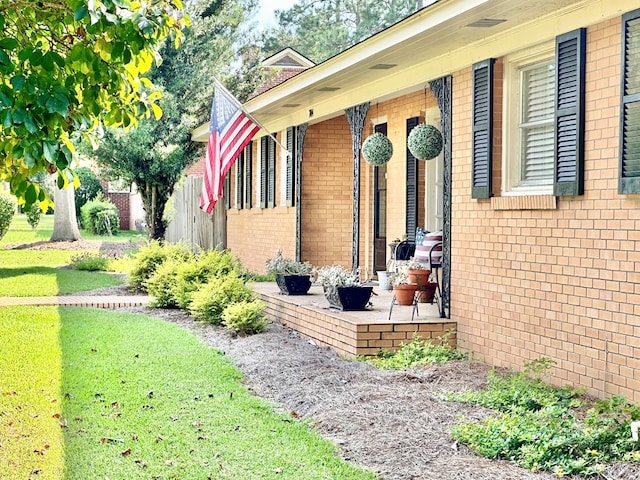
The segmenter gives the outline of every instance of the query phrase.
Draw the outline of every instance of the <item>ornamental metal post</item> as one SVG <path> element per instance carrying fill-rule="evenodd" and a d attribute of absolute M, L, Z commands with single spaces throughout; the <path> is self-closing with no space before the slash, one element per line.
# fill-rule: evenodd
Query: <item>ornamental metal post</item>
<path fill-rule="evenodd" d="M 297 126 L 295 157 L 295 170 L 296 174 L 295 183 L 295 197 L 296 219 L 296 261 L 301 261 L 302 249 L 301 240 L 302 242 L 302 207 L 301 203 L 302 185 L 302 164 L 304 141 L 308 126 L 308 122 Z"/>
<path fill-rule="evenodd" d="M 362 104 L 346 109 L 345 114 L 348 120 L 352 137 L 353 159 L 353 217 L 352 240 L 352 270 L 355 271 L 359 266 L 359 240 L 360 222 L 359 218 L 360 202 L 360 159 L 364 122 L 371 102 L 367 102 Z"/>
<path fill-rule="evenodd" d="M 444 157 L 443 182 L 443 245 L 442 268 L 442 306 L 440 314 L 442 318 L 450 318 L 450 285 L 451 263 L 451 214 L 452 206 L 451 202 L 452 196 L 452 135 L 451 122 L 452 110 L 451 99 L 452 77 L 448 76 L 429 82 L 429 85 L 435 96 L 441 113 L 441 127 L 443 139 L 443 153 Z"/>

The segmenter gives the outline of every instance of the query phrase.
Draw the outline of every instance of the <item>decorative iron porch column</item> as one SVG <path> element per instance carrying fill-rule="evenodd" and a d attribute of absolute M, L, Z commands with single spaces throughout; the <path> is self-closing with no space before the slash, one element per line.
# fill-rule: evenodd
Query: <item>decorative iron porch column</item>
<path fill-rule="evenodd" d="M 360 225 L 359 215 L 360 205 L 360 157 L 362 141 L 362 135 L 365 119 L 371 102 L 367 102 L 362 104 L 346 109 L 345 114 L 348 120 L 352 137 L 353 159 L 353 172 L 354 176 L 353 183 L 353 206 L 352 251 L 352 270 L 356 270 L 359 266 L 359 247 L 360 243 L 359 239 Z"/>
<path fill-rule="evenodd" d="M 308 126 L 308 122 L 298 126 L 296 130 L 295 168 L 296 173 L 295 182 L 295 195 L 296 221 L 296 244 L 295 249 L 296 261 L 301 261 L 302 247 L 301 243 L 302 239 L 302 207 L 301 203 L 302 185 L 302 164 L 304 141 Z"/>
<path fill-rule="evenodd" d="M 441 317 L 450 318 L 450 288 L 451 258 L 451 221 L 452 199 L 452 123 L 451 119 L 452 115 L 451 95 L 452 85 L 452 76 L 447 76 L 430 82 L 429 85 L 435 96 L 441 113 L 441 127 L 443 139 L 443 153 L 444 157 L 443 182 L 443 245 L 442 268 L 442 306 Z"/>

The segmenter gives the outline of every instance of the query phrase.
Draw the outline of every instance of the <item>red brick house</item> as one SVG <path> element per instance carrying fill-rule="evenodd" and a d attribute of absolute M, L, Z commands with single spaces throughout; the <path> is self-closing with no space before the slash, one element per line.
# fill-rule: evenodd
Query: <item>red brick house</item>
<path fill-rule="evenodd" d="M 458 346 L 493 365 L 520 368 L 525 361 L 547 356 L 557 362 L 554 381 L 585 387 L 596 396 L 623 394 L 635 401 L 640 401 L 640 139 L 640 3 L 636 0 L 440 0 L 371 38 L 247 101 L 244 107 L 294 153 L 291 157 L 261 131 L 232 170 L 228 190 L 227 244 L 251 270 L 263 271 L 265 260 L 281 247 L 285 254 L 319 265 L 339 263 L 373 273 L 389 258 L 387 243 L 394 237 L 414 234 L 416 226 L 443 231 L 445 294 L 448 317 L 457 324 Z M 406 138 L 414 125 L 424 121 L 438 125 L 446 141 L 441 157 L 424 163 L 408 154 Z M 358 146 L 373 131 L 384 131 L 394 145 L 394 156 L 385 167 L 373 167 L 362 160 Z M 194 132 L 194 140 L 206 141 L 206 124 Z"/>

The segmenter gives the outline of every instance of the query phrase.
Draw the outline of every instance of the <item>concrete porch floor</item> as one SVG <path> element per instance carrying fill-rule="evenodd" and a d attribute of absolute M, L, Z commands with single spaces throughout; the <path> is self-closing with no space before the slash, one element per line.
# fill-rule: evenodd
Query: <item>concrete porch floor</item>
<path fill-rule="evenodd" d="M 293 296 L 281 295 L 276 283 L 254 283 L 253 288 L 267 307 L 266 313 L 269 318 L 293 329 L 323 346 L 331 348 L 340 354 L 349 357 L 364 355 L 375 355 L 382 349 L 393 351 L 398 349 L 402 344 L 410 341 L 416 332 L 422 339 L 429 339 L 437 343 L 446 332 L 456 329 L 456 322 L 441 318 L 436 304 L 419 303 L 417 311 L 412 321 L 412 307 L 395 305 L 389 321 L 389 313 L 393 292 L 380 289 L 375 285 L 371 299 L 372 306 L 366 310 L 345 312 L 330 308 L 320 286 L 312 285 L 308 295 Z M 456 336 L 454 332 L 447 337 L 452 346 L 456 346 Z"/>

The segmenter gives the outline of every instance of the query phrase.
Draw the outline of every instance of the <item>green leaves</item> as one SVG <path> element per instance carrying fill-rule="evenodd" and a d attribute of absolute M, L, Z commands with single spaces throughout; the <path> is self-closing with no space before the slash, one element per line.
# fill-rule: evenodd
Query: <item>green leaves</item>
<path fill-rule="evenodd" d="M 148 69 L 157 57 L 157 52 L 166 37 L 181 36 L 181 29 L 187 21 L 174 14 L 175 0 L 158 0 L 146 6 L 144 15 L 153 20 L 146 25 L 144 37 L 140 31 L 140 5 L 134 1 L 103 1 L 67 0 L 68 9 L 59 8 L 56 2 L 28 3 L 22 8 L 3 10 L 0 15 L 0 75 L 4 80 L 0 85 L 0 181 L 9 181 L 12 192 L 29 204 L 40 196 L 37 186 L 30 188 L 32 175 L 42 171 L 52 173 L 63 170 L 59 178 L 64 184 L 73 159 L 69 139 L 77 128 L 90 135 L 104 122 L 107 112 L 117 112 L 114 119 L 122 125 L 136 125 L 138 117 L 149 114 L 151 102 L 145 98 L 141 89 L 143 69 Z M 135 67 L 127 69 L 129 63 Z"/>

